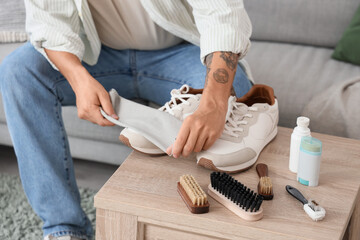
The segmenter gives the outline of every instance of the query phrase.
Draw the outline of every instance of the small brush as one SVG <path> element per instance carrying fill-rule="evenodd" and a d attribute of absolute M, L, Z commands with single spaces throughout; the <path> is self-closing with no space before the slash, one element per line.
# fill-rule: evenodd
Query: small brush
<path fill-rule="evenodd" d="M 177 184 L 178 193 L 179 193 L 186 205 L 190 211 L 191 212 L 195 214 L 207 213 L 209 210 L 209 204 L 207 199 L 207 195 L 205 193 L 196 181 L 194 177 L 190 175 L 184 175 L 180 177 L 180 181 Z"/>
<path fill-rule="evenodd" d="M 259 193 L 262 197 L 263 195 L 264 200 L 272 200 L 274 195 L 273 192 L 273 188 L 271 180 L 268 176 L 268 168 L 266 164 L 258 163 L 260 164 L 257 164 L 256 168 L 258 175 L 260 178 L 258 186 L 258 195 Z"/>
<path fill-rule="evenodd" d="M 208 187 L 208 194 L 217 201 L 234 213 L 245 220 L 250 221 L 255 221 L 260 220 L 263 216 L 263 210 L 261 206 L 263 199 L 263 197 L 255 193 L 250 189 L 240 182 L 236 180 L 227 173 L 213 172 L 210 176 L 211 182 Z"/>
<path fill-rule="evenodd" d="M 300 201 L 303 205 L 304 210 L 312 220 L 316 221 L 320 221 L 321 220 L 325 217 L 326 213 L 325 209 L 320 206 L 319 205 L 316 201 L 309 199 L 311 200 L 308 200 L 303 196 L 299 190 L 289 185 L 286 186 L 286 191 L 295 198 Z"/>

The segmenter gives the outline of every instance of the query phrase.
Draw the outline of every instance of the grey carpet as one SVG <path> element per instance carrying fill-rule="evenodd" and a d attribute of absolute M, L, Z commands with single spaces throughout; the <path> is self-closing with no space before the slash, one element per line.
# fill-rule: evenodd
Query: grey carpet
<path fill-rule="evenodd" d="M 40 219 L 34 212 L 29 204 L 23 191 L 19 177 L 0 173 L 0 240 L 18 240 L 22 239 L 27 240 L 38 240 L 42 239 L 42 224 Z M 96 192 L 96 191 L 84 188 L 80 188 L 81 204 L 85 212 L 92 222 L 95 230 L 95 209 L 93 206 L 93 198 Z"/>

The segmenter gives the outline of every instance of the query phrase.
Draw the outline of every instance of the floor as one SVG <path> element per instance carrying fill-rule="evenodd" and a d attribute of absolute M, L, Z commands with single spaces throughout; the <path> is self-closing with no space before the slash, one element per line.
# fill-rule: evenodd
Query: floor
<path fill-rule="evenodd" d="M 99 190 L 116 170 L 119 166 L 106 164 L 77 159 L 74 159 L 74 165 L 75 173 L 77 181 L 79 187 L 83 187 L 90 188 L 95 190 Z M 5 173 L 15 175 L 19 175 L 16 157 L 13 148 L 5 146 L 0 145 L 0 173 Z"/>

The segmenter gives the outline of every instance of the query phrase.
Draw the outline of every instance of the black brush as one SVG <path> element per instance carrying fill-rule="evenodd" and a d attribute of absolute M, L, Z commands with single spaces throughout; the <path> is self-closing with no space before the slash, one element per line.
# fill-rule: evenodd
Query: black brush
<path fill-rule="evenodd" d="M 217 201 L 236 214 L 245 220 L 249 221 L 253 221 L 260 220 L 263 216 L 263 209 L 260 207 L 263 201 L 263 197 L 233 178 L 233 177 L 226 173 L 214 172 L 210 175 L 211 182 L 208 187 L 208 194 Z"/>

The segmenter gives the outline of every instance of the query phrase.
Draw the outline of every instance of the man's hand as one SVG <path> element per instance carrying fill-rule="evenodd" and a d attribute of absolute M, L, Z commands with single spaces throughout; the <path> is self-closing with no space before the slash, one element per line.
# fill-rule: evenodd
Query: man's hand
<path fill-rule="evenodd" d="M 86 69 L 82 65 L 79 59 L 73 54 L 66 52 L 55 51 L 47 49 L 45 49 L 48 57 L 53 62 L 70 84 L 76 95 L 76 102 L 79 118 L 84 119 L 96 124 L 103 126 L 111 126 L 115 125 L 103 117 L 100 111 L 100 106 L 110 116 L 116 119 L 118 119 L 113 109 L 110 98 L 108 93 L 100 83 L 90 75 Z"/>
<path fill-rule="evenodd" d="M 166 150 L 169 155 L 172 154 L 176 158 L 182 155 L 186 157 L 193 152 L 199 152 L 203 150 L 206 150 L 212 146 L 216 139 L 220 137 L 224 127 L 225 121 L 225 117 L 227 110 L 227 104 L 223 106 L 217 106 L 217 103 L 210 100 L 205 99 L 200 101 L 201 102 L 197 110 L 191 115 L 186 118 L 183 123 L 180 130 L 176 140 L 174 144 Z"/>
<path fill-rule="evenodd" d="M 102 126 L 113 126 L 114 124 L 104 118 L 100 112 L 100 105 L 106 113 L 113 118 L 118 119 L 113 109 L 109 95 L 102 85 L 89 74 L 85 74 L 81 82 L 82 83 L 81 87 L 74 89 L 76 96 L 76 102 L 79 119 L 80 118 Z"/>
<path fill-rule="evenodd" d="M 167 155 L 172 155 L 176 158 L 182 155 L 186 157 L 192 152 L 198 152 L 209 149 L 221 135 L 225 124 L 225 120 L 227 109 L 228 100 L 232 86 L 237 67 L 238 55 L 230 52 L 214 52 L 206 56 L 206 63 L 207 71 L 204 89 L 198 109 L 191 115 L 185 119 L 179 132 L 176 141 L 167 150 Z"/>

